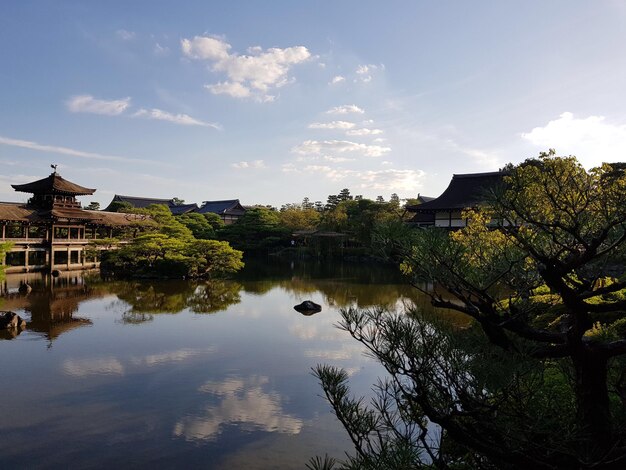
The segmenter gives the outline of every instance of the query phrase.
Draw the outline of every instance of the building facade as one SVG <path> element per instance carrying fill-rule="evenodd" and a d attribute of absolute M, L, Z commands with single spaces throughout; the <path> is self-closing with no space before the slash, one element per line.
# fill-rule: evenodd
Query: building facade
<path fill-rule="evenodd" d="M 462 174 L 455 174 L 446 190 L 438 197 L 426 202 L 405 208 L 410 212 L 414 212 L 416 216 L 411 220 L 416 226 L 433 226 L 452 229 L 465 227 L 466 223 L 462 216 L 462 212 L 466 209 L 476 208 L 484 205 L 492 192 L 503 185 L 504 172 L 497 172 Z"/>

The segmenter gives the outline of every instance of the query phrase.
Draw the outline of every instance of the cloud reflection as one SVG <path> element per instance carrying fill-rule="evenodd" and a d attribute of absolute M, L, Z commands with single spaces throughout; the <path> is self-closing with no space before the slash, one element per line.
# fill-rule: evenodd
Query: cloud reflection
<path fill-rule="evenodd" d="M 92 375 L 123 375 L 125 371 L 123 364 L 117 359 L 112 357 L 108 358 L 73 359 L 64 360 L 62 368 L 65 374 L 76 377 L 80 377 Z"/>
<path fill-rule="evenodd" d="M 232 377 L 220 382 L 208 381 L 200 387 L 198 391 L 210 394 L 219 399 L 219 405 L 206 407 L 206 416 L 187 417 L 182 419 L 175 425 L 173 435 L 183 437 L 187 440 L 211 440 L 217 438 L 224 426 L 231 424 L 237 424 L 238 428 L 245 431 L 261 430 L 267 432 L 275 432 L 289 434 L 298 434 L 301 430 L 303 421 L 287 414 L 282 410 L 280 394 L 274 392 L 266 393 L 262 387 L 270 382 L 267 376 L 252 376 L 247 378 Z"/>

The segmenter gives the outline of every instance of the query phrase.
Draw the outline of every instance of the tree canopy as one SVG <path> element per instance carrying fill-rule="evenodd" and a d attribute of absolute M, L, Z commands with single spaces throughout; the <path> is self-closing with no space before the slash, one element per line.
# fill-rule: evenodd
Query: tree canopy
<path fill-rule="evenodd" d="M 415 312 L 412 316 L 392 316 L 380 311 L 343 311 L 342 327 L 363 344 L 384 365 L 390 376 L 380 383 L 374 408 L 348 394 L 347 376 L 340 370 L 320 365 L 316 370 L 329 401 L 354 442 L 358 454 L 346 464 L 369 468 L 401 468 L 430 465 L 446 468 L 461 464 L 477 468 L 621 468 L 625 465 L 626 381 L 626 279 L 622 262 L 626 238 L 626 175 L 623 164 L 609 164 L 587 171 L 572 157 L 557 157 L 552 151 L 518 165 L 507 165 L 503 186 L 492 193 L 487 206 L 465 214 L 469 224 L 455 233 L 437 229 L 402 230 L 400 235 L 381 232 L 382 240 L 392 254 L 401 254 L 401 268 L 416 288 L 429 295 L 434 306 L 458 311 L 475 320 L 469 331 L 455 331 Z M 437 434 L 429 423 L 439 426 Z"/>

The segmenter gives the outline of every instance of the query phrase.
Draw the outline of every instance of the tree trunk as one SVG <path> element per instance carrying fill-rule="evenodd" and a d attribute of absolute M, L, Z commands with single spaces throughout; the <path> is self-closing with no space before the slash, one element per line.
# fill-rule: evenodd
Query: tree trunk
<path fill-rule="evenodd" d="M 579 350 L 572 356 L 575 372 L 578 423 L 583 437 L 581 443 L 583 454 L 589 462 L 598 461 L 608 452 L 612 445 L 612 436 L 607 383 L 607 359 L 599 354 L 590 350 L 581 344 Z"/>

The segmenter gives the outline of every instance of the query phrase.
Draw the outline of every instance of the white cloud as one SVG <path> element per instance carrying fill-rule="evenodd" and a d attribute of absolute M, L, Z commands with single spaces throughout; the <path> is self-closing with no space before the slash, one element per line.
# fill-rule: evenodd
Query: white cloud
<path fill-rule="evenodd" d="M 350 180 L 351 184 L 355 189 L 385 191 L 390 191 L 395 192 L 402 191 L 413 192 L 422 187 L 422 181 L 425 175 L 424 171 L 418 170 L 400 170 L 394 169 L 372 170 L 353 170 L 322 165 L 308 165 L 302 168 L 298 168 L 292 164 L 283 165 L 282 171 L 288 173 L 293 173 L 308 174 L 313 173 L 318 174 L 330 180 L 335 181 Z"/>
<path fill-rule="evenodd" d="M 331 79 L 330 84 L 334 85 L 345 81 L 345 77 L 338 75 L 339 76 L 335 76 Z"/>
<path fill-rule="evenodd" d="M 122 29 L 116 31 L 116 35 L 121 39 L 126 41 L 134 39 L 136 35 L 136 33 Z"/>
<path fill-rule="evenodd" d="M 265 50 L 258 46 L 248 48 L 248 55 L 239 55 L 235 53 L 230 53 L 232 46 L 220 38 L 195 36 L 192 40 L 186 39 L 181 40 L 181 48 L 184 55 L 190 58 L 212 62 L 211 68 L 212 72 L 223 72 L 229 79 L 225 82 L 205 86 L 215 94 L 223 93 L 238 98 L 245 98 L 253 94 L 260 95 L 259 101 L 273 101 L 274 97 L 266 94 L 271 88 L 279 88 L 293 82 L 288 73 L 293 66 L 304 62 L 312 58 L 310 53 L 305 46 L 297 46 L 285 48 L 272 48 Z"/>
<path fill-rule="evenodd" d="M 585 118 L 576 118 L 571 112 L 564 112 L 556 119 L 548 122 L 545 126 L 533 128 L 530 132 L 521 134 L 522 138 L 543 150 L 550 148 L 555 148 L 559 154 L 568 155 L 566 154 L 576 155 L 581 163 L 588 168 L 600 165 L 603 162 L 623 161 L 626 154 L 626 125 L 607 122 L 606 117 L 592 115 Z"/>
<path fill-rule="evenodd" d="M 206 122 L 198 120 L 186 114 L 174 114 L 158 109 L 154 108 L 150 110 L 141 109 L 134 113 L 132 117 L 147 118 L 145 119 L 160 120 L 170 122 L 181 125 L 210 127 L 216 129 L 221 129 L 220 125 L 213 123 Z"/>
<path fill-rule="evenodd" d="M 256 160 L 254 161 L 243 161 L 230 165 L 234 168 L 239 169 L 244 169 L 255 168 L 253 169 L 265 168 L 265 164 L 263 160 Z"/>
<path fill-rule="evenodd" d="M 321 123 L 313 123 L 308 126 L 308 128 L 313 129 L 351 129 L 355 127 L 355 123 L 346 121 L 331 121 L 333 122 Z"/>
<path fill-rule="evenodd" d="M 336 140 L 319 141 L 313 140 L 307 140 L 292 149 L 292 152 L 303 155 L 338 152 L 339 153 L 351 152 L 359 153 L 367 157 L 379 157 L 391 151 L 391 148 L 374 145 L 370 145 L 348 141 Z"/>
<path fill-rule="evenodd" d="M 112 116 L 122 114 L 130 105 L 130 97 L 125 98 L 118 100 L 111 100 L 109 101 L 96 99 L 90 95 L 76 95 L 66 101 L 66 106 L 69 111 L 77 113 L 92 113 Z"/>
<path fill-rule="evenodd" d="M 223 60 L 229 57 L 229 50 L 231 49 L 231 45 L 218 38 L 195 36 L 192 40 L 186 39 L 181 39 L 181 47 L 184 55 L 193 59 L 214 60 Z"/>
<path fill-rule="evenodd" d="M 379 66 L 371 64 L 366 65 L 359 65 L 356 70 L 357 78 L 358 79 L 354 81 L 360 81 L 366 83 L 372 81 L 372 76 L 371 74 L 379 69 L 384 69 L 384 66 Z"/>
<path fill-rule="evenodd" d="M 336 163 L 351 162 L 356 160 L 354 158 L 338 157 L 327 155 L 323 156 L 323 160 L 333 163 Z"/>
<path fill-rule="evenodd" d="M 328 114 L 340 114 L 340 115 L 352 113 L 360 114 L 364 114 L 365 111 L 361 108 L 355 105 L 344 105 L 340 106 L 334 107 L 325 112 Z"/>
<path fill-rule="evenodd" d="M 153 49 L 153 51 L 154 55 L 162 57 L 169 55 L 170 51 L 168 47 L 164 46 L 162 46 L 158 43 L 156 43 Z"/>
<path fill-rule="evenodd" d="M 126 162 L 139 162 L 144 163 L 148 162 L 147 160 L 107 155 L 91 152 L 87 152 L 66 147 L 55 146 L 40 144 L 35 142 L 16 139 L 0 136 L 0 144 L 33 150 L 53 153 L 83 158 L 92 159 L 117 161 Z"/>
<path fill-rule="evenodd" d="M 211 93 L 216 95 L 221 94 L 226 94 L 233 97 L 238 98 L 242 98 L 249 97 L 252 91 L 247 87 L 237 82 L 218 82 L 220 83 L 205 86 Z"/>
<path fill-rule="evenodd" d="M 350 130 L 346 132 L 346 135 L 353 136 L 358 136 L 377 135 L 381 134 L 383 131 L 379 129 L 360 128 L 362 129 L 356 129 Z"/>

